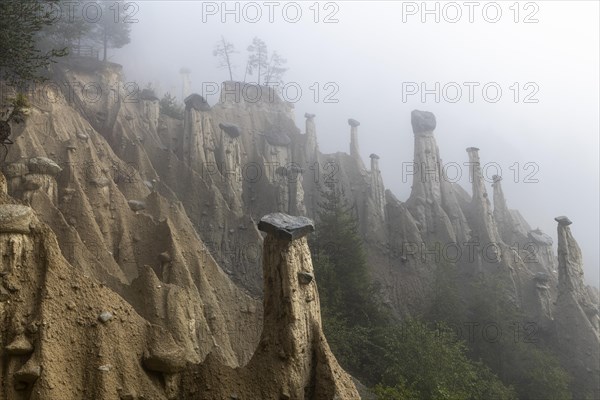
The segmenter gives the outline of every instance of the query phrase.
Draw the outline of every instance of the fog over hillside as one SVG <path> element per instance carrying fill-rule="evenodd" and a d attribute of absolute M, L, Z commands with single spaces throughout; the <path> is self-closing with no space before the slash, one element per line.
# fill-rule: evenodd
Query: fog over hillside
<path fill-rule="evenodd" d="M 241 3 L 140 1 L 130 46 L 115 51 L 112 61 L 123 63 L 128 80 L 135 80 L 141 86 L 153 81 L 162 90 L 181 96 L 181 67 L 190 69 L 191 91 L 203 94 L 212 105 L 219 100 L 213 85 L 229 78 L 226 70 L 218 68 L 212 50 L 222 35 L 236 46 L 234 79 L 243 80 L 248 45 L 256 35 L 287 59 L 286 98 L 295 103 L 297 122 L 302 129 L 304 112 L 317 113 L 316 121 L 320 147 L 325 152 L 348 151 L 349 141 L 348 117 L 361 121 L 360 145 L 363 159 L 373 152 L 381 156 L 380 164 L 385 184 L 403 201 L 410 194 L 413 139 L 410 124 L 411 109 L 434 111 L 438 121 L 437 135 L 442 158 L 453 180 L 460 173 L 460 181 L 468 190 L 467 146 L 480 147 L 482 162 L 490 184 L 492 174 L 502 174 L 509 207 L 519 209 L 532 225 L 556 238 L 555 216 L 566 214 L 575 222 L 573 229 L 583 249 L 587 282 L 597 286 L 599 258 L 599 114 L 599 35 L 597 2 L 520 2 L 517 7 L 509 3 L 477 2 L 472 8 L 461 3 L 431 2 L 424 10 L 419 2 L 331 2 L 313 6 L 309 3 Z"/>

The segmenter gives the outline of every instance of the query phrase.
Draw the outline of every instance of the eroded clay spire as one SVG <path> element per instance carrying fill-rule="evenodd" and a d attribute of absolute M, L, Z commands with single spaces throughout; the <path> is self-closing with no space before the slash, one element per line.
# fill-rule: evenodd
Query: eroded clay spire
<path fill-rule="evenodd" d="M 469 156 L 469 178 L 472 184 L 472 198 L 471 202 L 473 211 L 473 221 L 476 232 L 481 235 L 480 239 L 484 245 L 490 243 L 497 243 L 501 240 L 493 216 L 491 204 L 489 200 L 482 173 L 479 154 L 478 153 L 479 149 L 475 147 L 470 147 L 466 149 Z"/>
<path fill-rule="evenodd" d="M 351 118 L 347 120 L 351 128 L 350 137 L 351 135 L 350 146 L 350 155 L 354 158 L 360 159 L 360 155 L 358 141 L 358 127 L 360 124 L 360 122 Z"/>
<path fill-rule="evenodd" d="M 411 114 L 411 123 L 414 136 L 414 161 L 410 170 L 406 170 L 406 174 L 412 174 L 412 188 L 410 196 L 406 205 L 420 227 L 421 233 L 445 241 L 456 241 L 456 236 L 450 220 L 443 207 L 441 161 L 437 144 L 433 132 L 436 127 L 436 119 L 433 113 L 427 111 L 413 110 Z"/>

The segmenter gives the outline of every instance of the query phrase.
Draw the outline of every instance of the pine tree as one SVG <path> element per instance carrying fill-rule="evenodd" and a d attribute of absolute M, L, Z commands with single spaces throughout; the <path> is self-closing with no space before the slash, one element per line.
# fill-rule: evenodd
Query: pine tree
<path fill-rule="evenodd" d="M 274 51 L 271 56 L 266 70 L 264 82 L 268 85 L 268 84 L 281 83 L 283 74 L 288 70 L 283 66 L 288 61 L 282 57 L 275 51 Z"/>
<path fill-rule="evenodd" d="M 323 200 L 319 206 L 316 239 L 320 258 L 317 264 L 317 274 L 323 274 L 322 279 L 318 276 L 318 282 L 322 288 L 325 306 L 340 317 L 351 322 L 352 324 L 366 326 L 386 318 L 376 301 L 376 297 L 367 267 L 366 258 L 354 210 L 346 203 L 342 191 L 331 184 L 321 195 Z"/>
<path fill-rule="evenodd" d="M 229 42 L 222 36 L 220 40 L 216 45 L 213 51 L 213 56 L 217 57 L 219 61 L 219 68 L 227 68 L 229 73 L 229 77 L 230 81 L 233 81 L 232 68 L 232 63 L 231 56 L 236 52 L 233 44 Z"/>
<path fill-rule="evenodd" d="M 101 17 L 93 33 L 94 39 L 103 46 L 103 61 L 107 62 L 107 48 L 121 48 L 130 42 L 131 25 L 129 20 L 131 16 L 127 11 L 128 7 L 133 7 L 132 3 L 125 3 L 121 0 L 100 3 L 101 13 Z"/>
<path fill-rule="evenodd" d="M 247 73 L 252 75 L 256 69 L 257 72 L 257 82 L 259 86 L 261 83 L 261 77 L 265 72 L 268 67 L 268 50 L 265 42 L 257 37 L 255 37 L 252 42 L 252 43 L 247 49 L 250 54 L 249 55 L 247 66 Z"/>
<path fill-rule="evenodd" d="M 74 46 L 79 51 L 83 40 L 86 43 L 94 27 L 93 23 L 86 21 L 80 8 L 75 2 L 64 0 L 60 0 L 57 4 L 57 9 L 61 11 L 61 16 L 55 19 L 55 22 L 43 28 L 38 43 L 41 50 L 47 51 L 53 48 L 64 48 L 68 50 L 70 54 L 77 53 L 73 51 Z"/>
<path fill-rule="evenodd" d="M 56 19 L 48 6 L 56 3 L 56 1 L 43 2 L 36 0 L 2 0 L 0 4 L 0 79 L 7 80 L 9 84 L 21 85 L 27 82 L 44 80 L 43 71 L 57 58 L 67 54 L 66 49 L 54 48 L 42 50 L 38 44 L 42 30 L 54 23 Z"/>

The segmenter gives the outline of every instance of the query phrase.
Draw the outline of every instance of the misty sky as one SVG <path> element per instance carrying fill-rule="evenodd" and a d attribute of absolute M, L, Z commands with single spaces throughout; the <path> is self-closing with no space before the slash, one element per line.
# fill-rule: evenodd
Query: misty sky
<path fill-rule="evenodd" d="M 477 2 L 473 10 L 462 3 L 428 2 L 429 10 L 439 9 L 439 23 L 435 14 L 422 14 L 422 2 L 324 2 L 274 3 L 273 22 L 269 22 L 269 2 L 237 3 L 239 13 L 223 14 L 222 2 L 140 1 L 130 46 L 112 52 L 111 61 L 124 64 L 127 81 L 160 83 L 160 89 L 181 95 L 180 67 L 188 67 L 191 72 L 192 91 L 202 93 L 203 83 L 228 80 L 227 71 L 218 69 L 212 50 L 222 34 L 237 47 L 234 79 L 243 80 L 248 45 L 256 35 L 287 59 L 288 100 L 294 101 L 297 124 L 304 131 L 304 112 L 315 113 L 319 144 L 322 152 L 349 151 L 348 117 L 360 120 L 359 143 L 366 164 L 370 153 L 378 153 L 384 181 L 400 200 L 408 199 L 412 178 L 402 179 L 403 164 L 412 162 L 414 145 L 409 113 L 414 109 L 433 111 L 437 118 L 436 136 L 444 164 L 468 162 L 466 147 L 480 147 L 481 161 L 491 179 L 499 165 L 509 207 L 519 209 L 529 223 L 556 238 L 555 216 L 566 214 L 573 221 L 572 230 L 584 253 L 586 282 L 598 286 L 599 274 L 599 47 L 599 3 L 595 1 L 564 1 L 512 2 Z M 462 185 L 470 192 L 466 166 L 462 166 Z M 420 93 L 422 83 L 431 92 L 423 100 Z M 218 96 L 207 96 L 209 103 L 216 103 Z M 236 3 L 228 2 L 227 8 L 235 11 Z M 435 98 L 436 81 L 439 85 L 439 99 Z M 297 96 L 294 89 L 300 87 L 303 95 Z M 325 102 L 327 95 L 338 103 Z M 473 87 L 471 103 L 468 88 Z M 457 86 L 463 94 L 458 98 Z"/>

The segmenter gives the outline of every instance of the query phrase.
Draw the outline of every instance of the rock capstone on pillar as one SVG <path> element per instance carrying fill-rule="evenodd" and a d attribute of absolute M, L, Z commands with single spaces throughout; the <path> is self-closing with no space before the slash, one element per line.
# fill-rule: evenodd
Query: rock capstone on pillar
<path fill-rule="evenodd" d="M 600 354 L 597 350 L 600 346 L 599 309 L 584 283 L 583 274 L 583 260 L 581 251 L 570 230 L 571 221 L 565 216 L 554 218 L 558 223 L 557 229 L 558 239 L 558 296 L 556 302 L 555 318 L 556 324 L 556 335 L 562 361 L 569 371 L 573 371 L 576 398 L 583 398 L 584 393 L 600 393 L 600 382 L 596 379 L 588 380 L 585 376 L 597 376 L 600 372 Z"/>
<path fill-rule="evenodd" d="M 433 132 L 436 126 L 436 120 L 434 114 L 428 111 L 412 110 L 411 115 L 411 123 L 414 136 L 414 153 L 412 189 L 410 196 L 406 203 L 408 209 L 419 225 L 421 233 L 431 238 L 442 241 L 456 241 L 456 236 L 450 219 L 443 206 L 441 161 L 437 144 Z"/>
<path fill-rule="evenodd" d="M 361 123 L 353 118 L 348 119 L 348 124 L 350 125 L 351 129 L 350 153 L 350 155 L 354 158 L 360 159 L 360 155 L 358 141 L 358 127 Z"/>
<path fill-rule="evenodd" d="M 261 338 L 262 352 L 256 354 L 250 364 L 268 364 L 268 361 L 260 361 L 263 357 L 282 360 L 282 368 L 268 373 L 279 377 L 269 376 L 269 380 L 277 381 L 291 399 L 317 398 L 335 398 L 335 394 L 345 399 L 354 399 L 359 398 L 355 388 L 346 380 L 347 375 L 339 366 L 332 355 L 322 330 L 319 298 L 309 249 L 306 236 L 315 230 L 313 221 L 305 217 L 298 217 L 280 213 L 265 215 L 258 224 L 258 229 L 266 233 L 263 252 L 264 300 L 264 315 L 263 334 Z"/>
<path fill-rule="evenodd" d="M 574 293 L 582 293 L 584 289 L 583 274 L 583 260 L 581 251 L 569 228 L 572 222 L 567 216 L 560 216 L 555 218 L 558 223 L 557 229 L 558 239 L 558 263 L 559 285 L 559 293 L 569 292 Z"/>
<path fill-rule="evenodd" d="M 316 114 L 305 113 L 306 123 L 305 121 L 306 139 L 306 156 L 308 161 L 313 161 L 317 156 L 318 151 L 318 147 L 316 135 L 316 129 L 314 119 Z"/>

